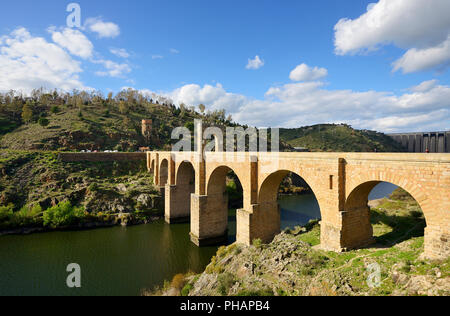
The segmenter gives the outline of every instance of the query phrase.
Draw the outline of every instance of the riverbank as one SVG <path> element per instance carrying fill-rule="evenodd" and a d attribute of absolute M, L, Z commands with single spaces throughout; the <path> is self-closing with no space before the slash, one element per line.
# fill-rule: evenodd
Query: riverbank
<path fill-rule="evenodd" d="M 163 215 L 147 215 L 136 217 L 136 214 L 112 214 L 110 217 L 103 220 L 99 219 L 76 224 L 78 225 L 73 225 L 58 227 L 45 227 L 41 226 L 37 227 L 24 227 L 0 230 L 0 237 L 11 235 L 28 235 L 38 233 L 58 232 L 69 231 L 79 231 L 96 229 L 101 228 L 108 228 L 118 226 L 122 226 L 126 227 L 140 225 L 145 225 L 163 219 Z"/>
<path fill-rule="evenodd" d="M 91 229 L 95 227 L 108 227 L 130 223 L 145 223 L 149 218 L 162 216 L 163 211 L 162 200 L 159 191 L 154 188 L 152 176 L 147 171 L 145 162 L 139 163 L 130 161 L 90 162 L 66 162 L 61 160 L 57 152 L 7 151 L 0 151 L 0 235 L 11 234 L 26 234 L 59 230 Z"/>
<path fill-rule="evenodd" d="M 340 253 L 328 252 L 317 248 L 320 242 L 320 227 L 315 221 L 306 226 L 286 231 L 275 237 L 272 243 L 265 245 L 257 240 L 249 247 L 234 244 L 220 249 L 202 274 L 183 276 L 178 275 L 172 282 L 166 282 L 165 287 L 149 294 L 164 295 L 214 296 L 305 296 L 328 295 L 332 296 L 401 295 L 450 295 L 450 258 L 440 262 L 433 262 L 422 259 L 425 221 L 418 205 L 407 193 L 401 190 L 396 190 L 389 199 L 383 199 L 372 204 L 372 222 L 376 244 L 369 248 Z"/>

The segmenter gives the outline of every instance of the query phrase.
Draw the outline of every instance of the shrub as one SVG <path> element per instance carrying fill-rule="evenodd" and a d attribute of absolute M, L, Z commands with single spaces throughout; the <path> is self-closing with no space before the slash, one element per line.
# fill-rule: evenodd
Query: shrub
<path fill-rule="evenodd" d="M 60 112 L 58 111 L 60 111 L 58 106 L 52 106 L 50 111 L 52 111 L 50 112 L 55 114 Z"/>
<path fill-rule="evenodd" d="M 223 273 L 225 274 L 220 274 L 218 278 L 219 286 L 219 293 L 224 296 L 226 296 L 231 287 L 236 283 L 236 279 L 234 275 L 230 273 Z"/>
<path fill-rule="evenodd" d="M 42 118 L 39 118 L 38 122 L 40 126 L 44 127 L 48 126 L 50 122 L 49 121 L 49 120 L 44 117 L 40 117 Z"/>
<path fill-rule="evenodd" d="M 7 205 L 9 206 L 0 206 L 0 222 L 4 222 L 9 220 L 12 218 L 13 214 L 14 205 L 12 204 Z"/>
<path fill-rule="evenodd" d="M 44 212 L 43 217 L 44 222 L 44 226 L 49 226 L 55 228 L 69 225 L 73 224 L 78 220 L 85 216 L 84 212 L 82 208 L 77 208 L 72 206 L 70 202 L 62 202 L 55 206 L 50 208 Z"/>
<path fill-rule="evenodd" d="M 91 183 L 88 188 L 90 192 L 94 192 L 98 191 L 99 187 L 98 189 L 98 184 L 94 182 L 95 183 Z"/>
<path fill-rule="evenodd" d="M 258 248 L 262 248 L 262 240 L 260 239 L 254 239 L 252 243 L 254 247 Z"/>
<path fill-rule="evenodd" d="M 171 283 L 171 287 L 177 290 L 178 292 L 182 290 L 186 284 L 187 281 L 186 280 L 185 276 L 182 274 L 178 274 L 174 276 Z"/>
<path fill-rule="evenodd" d="M 193 288 L 193 285 L 190 283 L 189 283 L 185 285 L 181 292 L 181 296 L 188 296 L 190 292 Z"/>

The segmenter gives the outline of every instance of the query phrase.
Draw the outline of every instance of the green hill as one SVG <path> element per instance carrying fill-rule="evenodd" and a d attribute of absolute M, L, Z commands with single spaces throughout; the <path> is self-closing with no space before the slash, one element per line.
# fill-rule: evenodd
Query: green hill
<path fill-rule="evenodd" d="M 306 148 L 311 151 L 324 151 L 347 152 L 400 152 L 405 150 L 400 145 L 387 135 L 373 131 L 361 130 L 356 130 L 345 124 L 323 124 L 319 125 L 305 127 L 294 129 L 280 129 L 280 139 L 293 147 L 301 147 Z"/>
<path fill-rule="evenodd" d="M 170 149 L 172 130 L 176 127 L 185 126 L 193 131 L 194 119 L 202 119 L 205 125 L 213 125 L 222 127 L 234 125 L 230 117 L 225 119 L 225 111 L 209 111 L 204 114 L 197 112 L 194 107 L 176 107 L 168 102 L 162 103 L 145 96 L 133 90 L 127 90 L 118 94 L 113 98 L 110 94 L 107 98 L 97 95 L 83 92 L 78 94 L 41 94 L 34 98 L 13 97 L 6 95 L 0 95 L 0 148 L 16 150 L 105 150 L 134 151 L 142 146 L 157 149 Z M 141 123 L 142 119 L 152 119 L 153 123 L 152 133 L 143 137 L 141 129 Z"/>

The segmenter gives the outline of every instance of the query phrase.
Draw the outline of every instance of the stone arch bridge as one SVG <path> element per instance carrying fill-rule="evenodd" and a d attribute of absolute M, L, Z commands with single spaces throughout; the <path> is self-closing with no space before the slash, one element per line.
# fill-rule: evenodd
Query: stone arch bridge
<path fill-rule="evenodd" d="M 228 216 L 226 186 L 226 177 L 229 171 L 234 171 L 243 186 L 244 203 L 243 208 L 237 211 L 236 219 L 237 223 L 236 238 L 238 243 L 249 245 L 255 238 L 269 243 L 273 237 L 280 232 L 280 211 L 277 201 L 278 188 L 284 177 L 291 172 L 298 174 L 309 184 L 319 203 L 321 214 L 321 247 L 328 250 L 341 251 L 367 246 L 373 242 L 373 235 L 368 204 L 368 194 L 379 182 L 389 182 L 405 189 L 416 199 L 423 211 L 427 225 L 425 232 L 425 256 L 434 259 L 448 258 L 450 251 L 450 154 L 324 153 L 239 153 L 213 152 L 202 155 L 195 152 L 147 152 L 147 164 L 149 171 L 154 174 L 155 185 L 159 187 L 165 198 L 165 219 L 170 223 L 191 219 L 191 240 L 199 246 L 219 242 L 226 236 Z"/>

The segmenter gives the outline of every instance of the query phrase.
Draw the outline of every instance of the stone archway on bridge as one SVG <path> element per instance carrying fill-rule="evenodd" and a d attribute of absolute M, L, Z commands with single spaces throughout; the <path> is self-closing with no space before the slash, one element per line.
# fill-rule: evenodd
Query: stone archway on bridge
<path fill-rule="evenodd" d="M 165 190 L 165 219 L 167 223 L 175 223 L 188 222 L 191 214 L 191 196 L 195 191 L 195 169 L 191 162 L 187 161 L 183 161 L 178 167 L 175 178 L 175 185 L 167 184 Z"/>
<path fill-rule="evenodd" d="M 160 187 L 164 187 L 168 182 L 169 168 L 169 164 L 167 159 L 163 159 L 160 164 L 159 171 L 159 182 L 158 182 Z"/>
<path fill-rule="evenodd" d="M 224 243 L 228 241 L 228 228 L 229 216 L 227 186 L 226 181 L 230 172 L 234 172 L 233 169 L 227 166 L 217 166 L 212 172 L 207 180 L 206 191 L 206 196 L 198 196 L 192 201 L 191 234 L 191 238 L 194 243 L 201 246 L 206 245 Z M 241 179 L 235 172 L 237 178 L 242 185 Z"/>
<path fill-rule="evenodd" d="M 152 159 L 150 165 L 150 171 L 149 169 L 150 174 L 155 175 L 155 159 Z"/>
<path fill-rule="evenodd" d="M 371 221 L 371 210 L 369 206 L 369 195 L 375 187 L 381 183 L 388 183 L 393 184 L 410 194 L 417 203 L 427 222 L 427 216 L 424 211 L 423 204 L 424 200 L 420 201 L 414 196 L 415 186 L 402 180 L 404 187 L 394 182 L 390 179 L 392 181 L 372 180 L 361 183 L 352 189 L 345 201 L 344 211 L 342 214 L 342 223 L 341 244 L 344 249 L 354 249 L 368 246 L 376 242 L 374 235 L 373 227 Z"/>
<path fill-rule="evenodd" d="M 253 228 L 255 235 L 264 242 L 267 243 L 271 241 L 281 230 L 281 213 L 278 199 L 280 186 L 286 177 L 291 174 L 297 176 L 302 179 L 305 183 L 309 184 L 306 180 L 296 173 L 288 170 L 279 170 L 269 175 L 261 184 L 258 196 L 258 203 L 257 214 L 253 214 L 257 216 L 257 226 Z M 310 187 L 313 194 L 316 196 L 312 188 Z"/>

